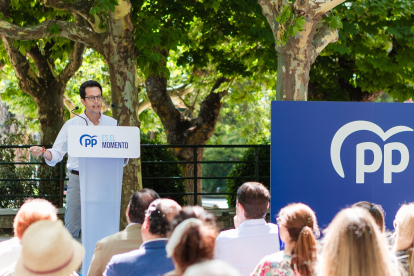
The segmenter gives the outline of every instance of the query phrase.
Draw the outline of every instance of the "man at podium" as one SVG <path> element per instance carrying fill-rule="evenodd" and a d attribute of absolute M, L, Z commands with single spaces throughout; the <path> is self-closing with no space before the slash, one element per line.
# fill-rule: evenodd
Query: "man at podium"
<path fill-rule="evenodd" d="M 85 108 L 83 113 L 67 121 L 60 131 L 51 149 L 45 149 L 44 147 L 34 146 L 29 149 L 33 156 L 42 156 L 47 164 L 52 167 L 61 161 L 68 150 L 68 146 L 67 142 L 68 136 L 68 127 L 72 125 L 93 126 L 117 126 L 117 120 L 105 115 L 101 113 L 102 103 L 102 87 L 97 81 L 89 80 L 81 84 L 79 91 L 82 103 Z M 65 222 L 65 226 L 74 238 L 78 238 L 81 227 L 81 207 L 80 190 L 79 171 L 78 158 L 68 156 L 67 167 L 71 174 L 67 186 L 66 203 Z M 125 158 L 124 165 L 129 161 Z"/>

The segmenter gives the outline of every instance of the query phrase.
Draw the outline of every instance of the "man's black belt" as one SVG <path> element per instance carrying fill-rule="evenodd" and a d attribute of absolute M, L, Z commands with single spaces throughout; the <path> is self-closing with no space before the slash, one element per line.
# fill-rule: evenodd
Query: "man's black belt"
<path fill-rule="evenodd" d="M 73 170 L 71 170 L 71 173 L 77 175 L 79 175 L 79 171 Z"/>

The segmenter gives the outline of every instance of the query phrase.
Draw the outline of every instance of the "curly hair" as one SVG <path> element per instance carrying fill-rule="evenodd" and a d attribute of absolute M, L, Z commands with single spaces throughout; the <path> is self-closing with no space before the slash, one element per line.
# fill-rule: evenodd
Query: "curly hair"
<path fill-rule="evenodd" d="M 171 230 L 171 222 L 175 215 L 180 211 L 181 207 L 174 201 L 170 199 L 157 199 L 151 203 L 147 211 L 146 215 L 149 220 L 149 232 L 154 235 L 158 235 L 161 237 L 167 237 Z"/>

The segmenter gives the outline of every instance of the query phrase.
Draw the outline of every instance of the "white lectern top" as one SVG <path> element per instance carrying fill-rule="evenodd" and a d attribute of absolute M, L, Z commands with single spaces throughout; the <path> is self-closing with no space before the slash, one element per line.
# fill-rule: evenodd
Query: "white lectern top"
<path fill-rule="evenodd" d="M 94 127 L 74 125 L 68 127 L 68 151 L 71 157 L 77 157 L 120 158 L 140 158 L 140 131 L 138 127 L 116 126 L 110 126 Z"/>

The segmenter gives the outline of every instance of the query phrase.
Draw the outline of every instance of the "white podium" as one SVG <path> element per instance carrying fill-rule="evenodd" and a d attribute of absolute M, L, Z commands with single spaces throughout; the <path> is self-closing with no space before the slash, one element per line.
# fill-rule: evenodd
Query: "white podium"
<path fill-rule="evenodd" d="M 85 255 L 82 266 L 82 275 L 86 276 L 94 253 L 95 246 L 97 241 L 105 237 L 113 234 L 119 231 L 121 198 L 124 158 L 138 158 L 140 155 L 140 130 L 136 127 L 123 127 L 119 126 L 107 127 L 97 127 L 77 126 L 70 126 L 68 132 L 68 154 L 73 157 L 78 157 L 79 163 L 79 171 L 81 198 L 81 215 L 82 243 L 85 248 Z"/>

